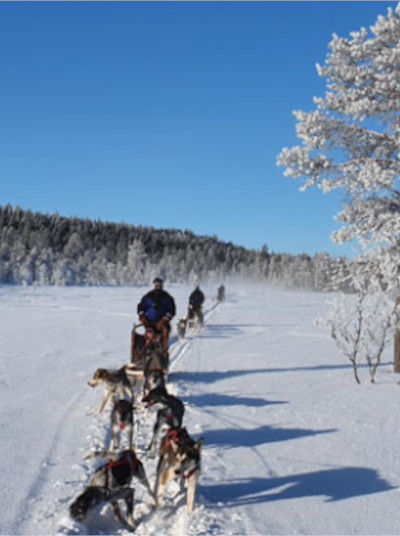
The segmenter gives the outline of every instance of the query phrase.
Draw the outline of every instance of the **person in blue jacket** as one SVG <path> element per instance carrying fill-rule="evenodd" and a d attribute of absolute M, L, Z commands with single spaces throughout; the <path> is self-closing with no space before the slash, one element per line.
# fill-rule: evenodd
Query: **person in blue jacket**
<path fill-rule="evenodd" d="M 146 327 L 150 327 L 161 333 L 164 351 L 167 357 L 168 353 L 168 337 L 170 329 L 170 322 L 176 313 L 174 298 L 163 289 L 163 280 L 157 277 L 153 281 L 154 289 L 143 296 L 137 307 L 140 322 Z"/>

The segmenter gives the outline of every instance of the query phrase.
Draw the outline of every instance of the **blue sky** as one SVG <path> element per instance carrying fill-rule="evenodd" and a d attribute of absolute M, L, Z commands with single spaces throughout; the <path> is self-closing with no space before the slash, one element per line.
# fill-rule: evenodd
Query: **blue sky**
<path fill-rule="evenodd" d="M 325 82 L 316 75 L 315 63 L 324 61 L 332 32 L 348 37 L 349 32 L 371 24 L 395 2 L 0 2 L 1 125 L 0 134 L 0 205 L 9 203 L 36 211 L 158 227 L 190 229 L 199 234 L 217 235 L 220 239 L 259 249 L 265 242 L 270 250 L 293 253 L 325 251 L 338 255 L 351 253 L 351 246 L 335 246 L 328 236 L 338 225 L 332 217 L 340 209 L 340 196 L 316 191 L 298 192 L 302 182 L 283 178 L 283 170 L 276 167 L 276 157 L 282 147 L 296 144 L 293 109 L 313 110 L 312 96 L 324 94 Z"/>

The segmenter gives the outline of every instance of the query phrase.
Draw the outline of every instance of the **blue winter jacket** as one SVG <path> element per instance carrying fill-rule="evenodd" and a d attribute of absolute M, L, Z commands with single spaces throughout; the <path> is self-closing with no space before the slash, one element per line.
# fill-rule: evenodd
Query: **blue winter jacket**
<path fill-rule="evenodd" d="M 174 299 L 164 290 L 157 290 L 155 289 L 146 294 L 141 300 L 137 307 L 137 311 L 139 316 L 143 314 L 154 324 L 158 322 L 164 316 L 170 319 L 175 315 L 176 311 Z"/>

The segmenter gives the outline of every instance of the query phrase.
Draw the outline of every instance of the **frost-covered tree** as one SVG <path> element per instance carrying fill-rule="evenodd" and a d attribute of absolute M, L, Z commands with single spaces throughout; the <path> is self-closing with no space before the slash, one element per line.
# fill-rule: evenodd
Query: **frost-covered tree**
<path fill-rule="evenodd" d="M 127 268 L 129 275 L 129 282 L 133 282 L 141 284 L 146 282 L 146 264 L 147 257 L 144 245 L 140 240 L 136 238 L 132 242 L 128 249 L 127 258 Z"/>
<path fill-rule="evenodd" d="M 82 242 L 81 238 L 77 232 L 73 232 L 69 237 L 63 249 L 64 255 L 72 259 L 75 259 L 81 255 L 84 251 L 84 246 Z"/>
<path fill-rule="evenodd" d="M 351 295 L 341 295 L 331 300 L 331 307 L 328 313 L 318 318 L 317 324 L 327 327 L 342 353 L 350 360 L 356 382 L 360 383 L 358 368 L 360 361 L 366 361 L 369 368 L 370 380 L 374 384 L 377 370 L 381 362 L 381 358 L 387 342 L 399 326 L 400 314 L 400 300 L 396 299 L 399 292 L 399 266 L 389 251 L 381 247 L 368 254 L 364 255 L 348 264 L 346 270 L 336 272 L 336 281 L 343 286 L 343 279 L 347 280 L 355 292 Z"/>
<path fill-rule="evenodd" d="M 284 148 L 278 158 L 278 165 L 285 166 L 285 176 L 306 178 L 302 190 L 316 186 L 326 193 L 338 188 L 345 195 L 342 209 L 336 217 L 342 225 L 332 236 L 339 244 L 356 238 L 363 248 L 386 247 L 393 266 L 400 265 L 400 30 L 400 3 L 395 9 L 389 8 L 386 16 L 379 16 L 375 24 L 351 33 L 349 39 L 334 35 L 329 45 L 330 51 L 323 66 L 317 64 L 318 74 L 326 79 L 327 89 L 325 97 L 314 97 L 316 109 L 310 112 L 295 111 L 297 134 L 302 143 L 292 148 Z M 393 271 L 395 286 L 399 275 Z M 395 370 L 400 371 L 400 352 L 399 348 L 399 363 Z"/>
<path fill-rule="evenodd" d="M 303 144 L 290 148 L 284 148 L 278 158 L 278 164 L 286 168 L 285 175 L 289 177 L 305 177 L 304 190 L 313 186 L 321 188 L 325 193 L 338 188 L 346 195 L 346 201 L 337 218 L 343 225 L 332 237 L 339 243 L 355 238 L 369 241 L 381 241 L 398 244 L 400 239 L 400 70 L 400 3 L 394 10 L 389 8 L 386 16 L 379 16 L 377 22 L 368 30 L 364 28 L 350 34 L 350 38 L 344 38 L 334 35 L 329 45 L 330 51 L 323 66 L 317 64 L 318 74 L 327 80 L 327 91 L 324 97 L 314 97 L 316 109 L 310 112 L 295 111 L 297 134 Z"/>

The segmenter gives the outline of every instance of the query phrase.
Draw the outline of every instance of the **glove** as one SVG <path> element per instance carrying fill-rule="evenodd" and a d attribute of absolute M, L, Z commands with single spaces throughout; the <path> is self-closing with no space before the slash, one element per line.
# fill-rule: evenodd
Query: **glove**
<path fill-rule="evenodd" d="M 156 325 L 156 329 L 159 331 L 163 331 L 161 330 L 169 323 L 169 319 L 165 316 L 158 321 Z"/>
<path fill-rule="evenodd" d="M 148 327 L 152 324 L 151 323 L 147 317 L 143 314 L 141 314 L 140 316 L 139 314 L 139 319 L 142 324 L 146 327 Z"/>

